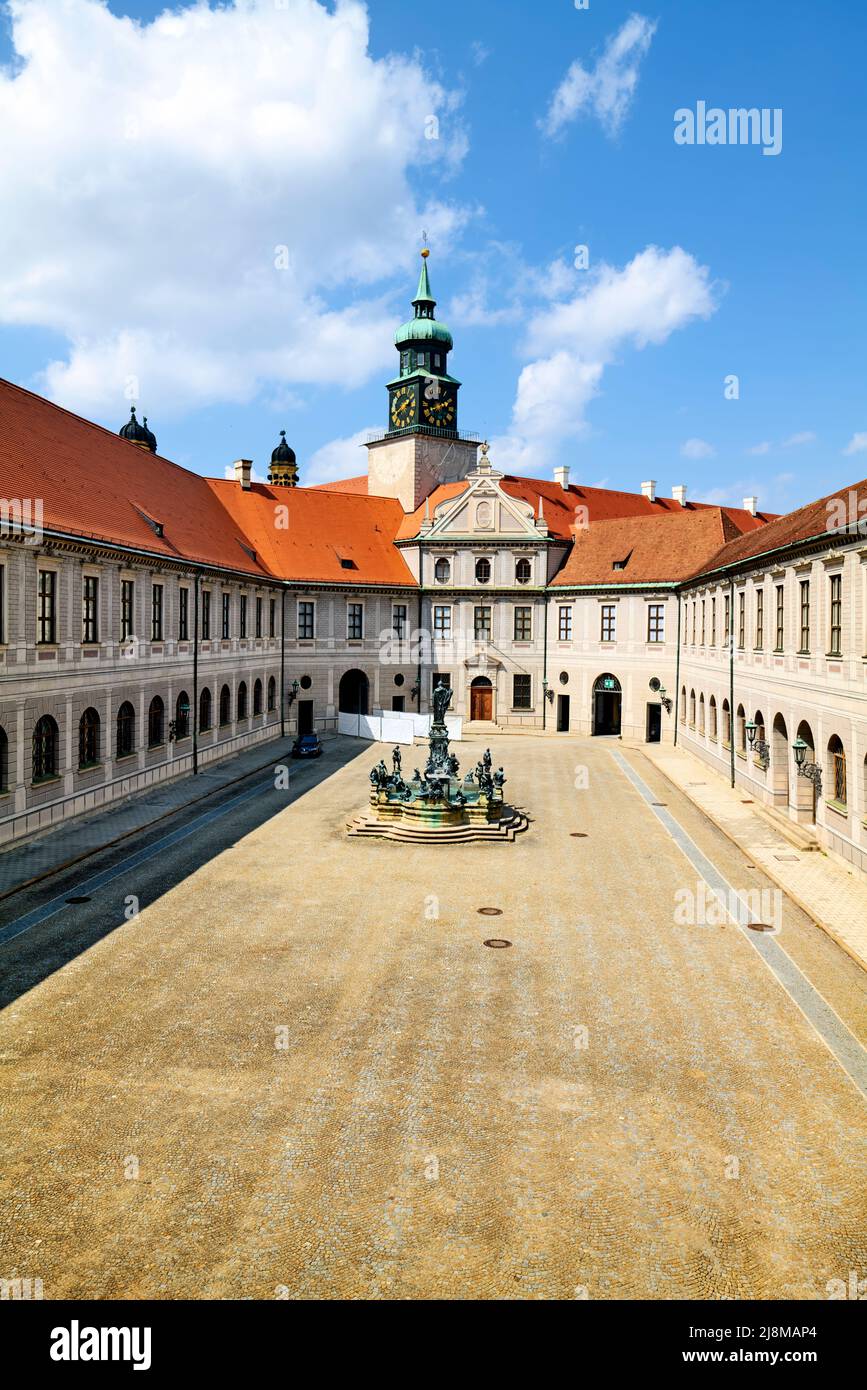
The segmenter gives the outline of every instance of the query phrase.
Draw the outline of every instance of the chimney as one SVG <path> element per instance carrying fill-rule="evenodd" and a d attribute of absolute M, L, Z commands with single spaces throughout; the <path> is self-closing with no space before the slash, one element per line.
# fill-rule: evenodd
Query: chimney
<path fill-rule="evenodd" d="M 686 503 L 687 485 L 680 484 L 672 486 L 672 497 L 681 507 L 685 507 Z"/>
<path fill-rule="evenodd" d="M 251 490 L 251 478 L 252 460 L 244 459 L 234 461 L 234 469 L 235 481 L 240 485 L 243 490 Z"/>
<path fill-rule="evenodd" d="M 656 490 L 656 480 L 650 480 L 641 483 L 641 489 L 643 496 L 651 502 L 655 502 Z"/>
<path fill-rule="evenodd" d="M 752 516 L 756 516 L 758 499 L 756 496 L 750 496 L 743 499 L 743 508 L 749 512 Z"/>
<path fill-rule="evenodd" d="M 569 486 L 569 480 L 570 470 L 569 465 L 559 465 L 554 468 L 554 477 L 555 483 L 559 485 L 563 490 L 568 490 Z"/>

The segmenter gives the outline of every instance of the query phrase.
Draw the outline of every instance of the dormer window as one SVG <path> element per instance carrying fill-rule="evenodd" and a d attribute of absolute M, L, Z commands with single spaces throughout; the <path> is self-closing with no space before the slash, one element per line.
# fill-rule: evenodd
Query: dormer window
<path fill-rule="evenodd" d="M 612 563 L 612 570 L 619 571 L 625 570 L 631 557 L 632 551 L 630 551 L 624 559 L 616 560 Z"/>
<path fill-rule="evenodd" d="M 434 570 L 435 580 L 439 583 L 445 583 L 449 581 L 450 575 L 450 563 L 446 558 L 441 558 L 436 561 Z"/>
<path fill-rule="evenodd" d="M 347 570 L 358 569 L 355 561 L 349 558 L 342 558 L 341 556 L 340 561 L 341 568 Z"/>

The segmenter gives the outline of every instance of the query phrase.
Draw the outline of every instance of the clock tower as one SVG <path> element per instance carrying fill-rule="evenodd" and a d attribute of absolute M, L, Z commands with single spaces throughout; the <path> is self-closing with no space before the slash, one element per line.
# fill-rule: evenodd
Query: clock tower
<path fill-rule="evenodd" d="M 431 292 L 428 269 L 429 249 L 421 250 L 422 264 L 416 295 L 412 301 L 414 316 L 397 330 L 394 340 L 399 356 L 399 374 L 388 383 L 388 420 L 386 432 L 368 445 L 369 467 L 368 490 L 371 495 L 398 497 L 406 511 L 414 511 L 437 484 L 462 479 L 476 464 L 477 444 L 459 435 L 457 422 L 459 381 L 449 373 L 448 358 L 454 343 L 448 327 L 434 317 L 436 303 Z"/>

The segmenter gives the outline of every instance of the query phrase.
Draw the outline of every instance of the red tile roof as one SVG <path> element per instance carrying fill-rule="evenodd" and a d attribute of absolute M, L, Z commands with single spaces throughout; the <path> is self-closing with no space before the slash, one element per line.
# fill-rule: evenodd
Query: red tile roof
<path fill-rule="evenodd" d="M 562 568 L 552 582 L 555 586 L 678 582 L 691 577 L 702 564 L 719 551 L 721 543 L 737 535 L 735 524 L 722 508 L 706 507 L 698 510 L 682 509 L 678 503 L 677 512 L 665 511 L 654 517 L 637 516 L 592 520 L 586 530 L 575 530 L 575 543 Z"/>
<path fill-rule="evenodd" d="M 235 517 L 271 573 L 285 579 L 414 587 L 416 582 L 394 540 L 404 515 L 400 502 L 394 499 L 329 492 L 314 488 L 282 488 L 256 483 L 246 492 L 231 480 L 206 480 L 215 495 Z"/>
<path fill-rule="evenodd" d="M 825 534 L 834 518 L 832 503 L 841 500 L 846 510 L 847 524 L 851 510 L 850 493 L 855 496 L 855 521 L 864 520 L 864 514 L 859 518 L 856 504 L 867 497 L 867 479 L 848 487 L 840 489 L 818 500 L 773 520 L 757 534 L 748 534 L 731 541 L 703 565 L 702 572 L 733 564 Z M 839 538 L 844 541 L 847 535 L 844 531 Z"/>

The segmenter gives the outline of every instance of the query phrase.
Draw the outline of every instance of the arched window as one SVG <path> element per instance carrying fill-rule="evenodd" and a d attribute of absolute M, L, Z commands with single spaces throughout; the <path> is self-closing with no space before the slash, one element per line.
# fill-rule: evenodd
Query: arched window
<path fill-rule="evenodd" d="M 180 740 L 189 736 L 190 730 L 190 704 L 189 697 L 186 691 L 181 691 L 177 697 L 175 719 L 175 739 Z"/>
<path fill-rule="evenodd" d="M 221 687 L 219 702 L 219 722 L 221 726 L 230 724 L 231 720 L 231 695 L 229 686 L 225 684 Z"/>
<path fill-rule="evenodd" d="M 531 562 L 525 558 L 520 558 L 516 564 L 516 583 L 525 584 L 530 582 L 532 571 Z"/>
<path fill-rule="evenodd" d="M 4 792 L 8 790 L 8 738 L 4 729 L 0 726 L 0 793 Z"/>
<path fill-rule="evenodd" d="M 693 688 L 690 692 L 690 715 L 689 719 L 690 725 L 694 727 L 696 722 L 696 695 Z"/>
<path fill-rule="evenodd" d="M 722 706 L 722 735 L 724 746 L 731 747 L 731 712 L 729 702 L 725 699 Z"/>
<path fill-rule="evenodd" d="M 276 683 L 275 679 L 272 675 L 268 680 L 267 695 L 267 707 L 268 711 L 274 711 L 276 706 Z"/>
<path fill-rule="evenodd" d="M 150 703 L 148 714 L 148 747 L 152 748 L 164 744 L 164 703 L 160 696 L 155 696 Z"/>
<path fill-rule="evenodd" d="M 828 745 L 828 784 L 831 791 L 833 801 L 840 806 L 847 806 L 847 775 L 845 750 L 841 740 L 836 736 L 832 736 Z"/>
<path fill-rule="evenodd" d="M 716 740 L 718 737 L 718 727 L 717 706 L 715 698 L 712 694 L 709 698 L 709 704 L 708 708 L 709 714 L 709 734 L 711 739 Z"/>
<path fill-rule="evenodd" d="M 199 703 L 199 730 L 204 732 L 210 730 L 212 726 L 212 699 L 210 689 L 206 687 L 200 692 Z"/>
<path fill-rule="evenodd" d="M 450 575 L 450 564 L 448 560 L 444 558 L 438 558 L 435 564 L 434 571 L 435 578 L 437 582 L 442 583 L 448 582 Z"/>
<path fill-rule="evenodd" d="M 481 584 L 485 584 L 489 582 L 491 575 L 491 562 L 486 558 L 481 558 L 476 561 L 475 570 L 476 581 Z"/>
<path fill-rule="evenodd" d="M 254 684 L 253 691 L 253 717 L 258 716 L 262 714 L 262 710 L 263 688 L 261 680 L 257 678 Z"/>
<path fill-rule="evenodd" d="M 94 766 L 99 763 L 100 751 L 100 720 L 98 712 L 90 706 L 81 717 L 79 725 L 79 768 L 84 769 Z"/>
<path fill-rule="evenodd" d="M 55 720 L 50 716 L 41 716 L 35 727 L 33 736 L 32 779 L 34 783 L 58 776 L 58 757 L 59 731 Z"/>
<path fill-rule="evenodd" d="M 247 687 L 246 682 L 241 681 L 238 687 L 237 694 L 237 721 L 244 721 L 247 717 Z"/>
<path fill-rule="evenodd" d="M 683 686 L 681 691 L 680 712 L 680 718 L 682 723 L 686 722 L 687 716 L 687 698 L 685 685 Z"/>
<path fill-rule="evenodd" d="M 743 754 L 746 754 L 746 720 L 745 711 L 743 705 L 739 705 L 736 714 L 737 742 L 737 751 Z"/>
<path fill-rule="evenodd" d="M 705 734 L 705 700 L 702 692 L 699 698 L 699 718 L 698 729 L 701 734 Z"/>
<path fill-rule="evenodd" d="M 129 756 L 133 753 L 135 746 L 135 713 L 133 705 L 128 702 L 123 702 L 118 710 L 116 724 L 116 755 L 118 759 Z"/>

